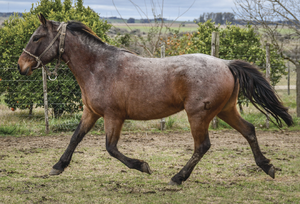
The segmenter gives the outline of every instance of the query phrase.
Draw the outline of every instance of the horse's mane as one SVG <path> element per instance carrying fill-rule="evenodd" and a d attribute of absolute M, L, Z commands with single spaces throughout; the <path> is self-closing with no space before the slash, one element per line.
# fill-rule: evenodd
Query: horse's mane
<path fill-rule="evenodd" d="M 73 33 L 74 32 L 78 32 L 83 35 L 90 39 L 92 39 L 101 44 L 105 44 L 107 43 L 103 42 L 99 36 L 87 26 L 84 24 L 78 21 L 68 21 L 67 28 L 67 29 Z M 125 52 L 126 52 L 137 55 L 136 54 L 136 53 L 130 51 L 125 49 L 121 49 L 114 47 L 115 48 L 118 50 Z M 113 47 L 112 45 L 111 47 Z"/>
<path fill-rule="evenodd" d="M 69 30 L 73 33 L 74 32 L 78 32 L 90 39 L 93 39 L 102 44 L 105 44 L 97 35 L 94 31 L 92 31 L 89 27 L 82 23 L 77 21 L 68 21 L 67 28 Z"/>

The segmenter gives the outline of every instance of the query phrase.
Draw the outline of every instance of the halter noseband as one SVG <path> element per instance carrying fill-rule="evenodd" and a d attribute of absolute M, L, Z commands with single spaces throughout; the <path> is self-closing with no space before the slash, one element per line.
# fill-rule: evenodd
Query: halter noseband
<path fill-rule="evenodd" d="M 48 76 L 50 77 L 52 74 L 56 76 L 56 78 L 58 74 L 57 73 L 58 66 L 60 65 L 61 56 L 64 52 L 64 44 L 66 32 L 66 29 L 67 23 L 61 22 L 61 23 L 57 29 L 58 33 L 57 34 L 51 42 L 49 46 L 44 50 L 42 54 L 38 57 L 29 52 L 24 49 L 22 50 L 26 53 L 31 56 L 36 60 L 38 64 L 33 68 L 31 69 L 33 70 L 37 69 L 41 64 L 45 69 L 46 71 Z M 55 67 L 55 69 L 52 73 L 42 62 L 41 59 L 44 54 L 51 48 L 57 39 L 59 37 L 60 37 L 59 46 L 59 55 L 57 63 Z"/>

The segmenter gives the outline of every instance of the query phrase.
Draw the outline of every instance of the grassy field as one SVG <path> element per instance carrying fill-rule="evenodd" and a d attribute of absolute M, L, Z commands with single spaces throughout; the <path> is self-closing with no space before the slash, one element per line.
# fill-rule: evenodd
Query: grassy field
<path fill-rule="evenodd" d="M 196 167 L 188 180 L 179 186 L 169 186 L 168 183 L 171 177 L 179 171 L 192 155 L 193 147 L 191 134 L 182 132 L 166 134 L 162 133 L 145 133 L 123 134 L 119 146 L 120 151 L 129 157 L 142 159 L 148 162 L 153 171 L 152 176 L 129 169 L 108 154 L 105 149 L 105 138 L 103 134 L 98 135 L 90 134 L 84 139 L 75 152 L 70 166 L 59 176 L 49 177 L 48 172 L 57 161 L 66 147 L 70 136 L 65 134 L 40 137 L 0 137 L 0 203 L 7 203 L 298 203 L 300 199 L 300 154 L 299 149 L 300 141 L 299 132 L 281 131 L 266 132 L 262 131 L 257 132 L 262 151 L 271 159 L 276 168 L 276 179 L 272 179 L 256 166 L 248 144 L 242 136 L 234 131 L 222 131 L 210 132 L 212 147 Z"/>
<path fill-rule="evenodd" d="M 128 31 L 139 29 L 142 32 L 148 33 L 152 27 L 151 24 L 136 23 L 132 24 L 127 24 L 127 25 L 123 23 L 113 23 L 113 26 L 121 29 L 125 29 Z M 179 29 L 179 32 L 193 32 L 197 30 L 198 26 L 195 24 L 186 24 L 185 26 L 179 26 L 182 24 L 176 23 L 172 24 L 170 24 L 167 26 L 174 30 L 178 30 Z M 162 32 L 165 32 L 166 30 L 166 28 L 163 28 Z M 178 28 L 180 27 L 180 29 Z"/>

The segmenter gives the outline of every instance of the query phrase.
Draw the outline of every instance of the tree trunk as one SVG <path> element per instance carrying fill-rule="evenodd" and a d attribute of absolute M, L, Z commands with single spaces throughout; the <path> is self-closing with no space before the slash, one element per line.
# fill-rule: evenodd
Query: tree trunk
<path fill-rule="evenodd" d="M 32 116 L 33 112 L 33 105 L 32 103 L 29 107 L 29 116 Z"/>

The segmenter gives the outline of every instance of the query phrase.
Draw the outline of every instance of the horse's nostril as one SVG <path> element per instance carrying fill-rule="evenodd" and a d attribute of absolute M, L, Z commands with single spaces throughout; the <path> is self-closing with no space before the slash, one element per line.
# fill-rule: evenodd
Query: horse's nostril
<path fill-rule="evenodd" d="M 20 71 L 20 68 L 19 63 L 17 66 L 19 71 Z"/>

